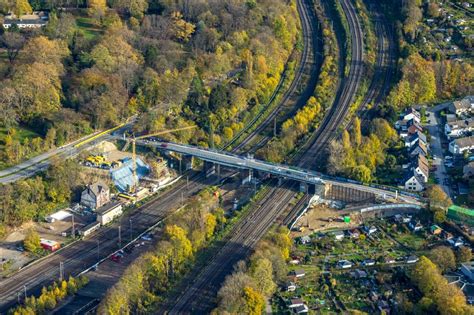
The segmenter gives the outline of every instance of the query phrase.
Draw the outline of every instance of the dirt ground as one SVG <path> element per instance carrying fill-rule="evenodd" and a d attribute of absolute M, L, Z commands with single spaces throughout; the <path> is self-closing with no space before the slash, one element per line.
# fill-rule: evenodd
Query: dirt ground
<path fill-rule="evenodd" d="M 66 242 L 66 237 L 61 236 L 62 232 L 70 231 L 72 224 L 71 218 L 66 218 L 65 221 L 57 221 L 52 223 L 42 222 L 37 223 L 33 222 L 26 223 L 12 231 L 2 240 L 0 242 L 0 262 L 8 262 L 8 268 L 2 272 L 0 267 L 0 277 L 8 274 L 22 267 L 33 260 L 35 258 L 17 249 L 17 247 L 22 247 L 25 236 L 30 229 L 35 229 L 41 238 L 52 240 L 62 243 Z M 84 226 L 90 218 L 75 216 L 75 226 L 77 230 Z"/>
<path fill-rule="evenodd" d="M 348 215 L 347 211 L 334 209 L 322 204 L 319 205 L 316 205 L 309 209 L 295 224 L 295 230 L 300 227 L 304 227 L 301 232 L 295 231 L 290 232 L 292 237 L 298 237 L 311 234 L 315 232 L 332 229 L 343 228 L 347 228 L 359 226 L 361 224 L 362 220 L 358 212 L 349 213 L 351 220 L 350 224 L 343 221 L 343 216 Z"/>

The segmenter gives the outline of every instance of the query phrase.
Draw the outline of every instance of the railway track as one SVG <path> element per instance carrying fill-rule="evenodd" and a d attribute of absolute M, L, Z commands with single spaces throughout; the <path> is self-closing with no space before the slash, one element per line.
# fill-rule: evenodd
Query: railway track
<path fill-rule="evenodd" d="M 305 153 L 304 157 L 300 159 L 298 166 L 310 169 L 314 168 L 316 159 L 322 155 L 332 139 L 338 135 L 340 127 L 354 99 L 360 83 L 363 72 L 363 66 L 364 58 L 363 54 L 364 48 L 362 29 L 356 10 L 353 4 L 350 0 L 340 0 L 341 5 L 347 20 L 351 37 L 351 57 L 349 74 L 342 81 L 334 102 L 330 110 L 325 116 L 321 125 L 306 144 L 304 149 Z"/>
<path fill-rule="evenodd" d="M 210 311 L 215 301 L 215 295 L 224 279 L 232 270 L 233 264 L 239 260 L 244 258 L 261 238 L 286 207 L 294 196 L 295 183 L 284 181 L 281 186 L 272 189 L 266 194 L 265 199 L 271 198 L 270 202 L 264 204 L 253 209 L 244 220 L 239 222 L 234 229 L 229 239 L 194 279 L 193 283 L 185 289 L 176 302 L 170 309 L 169 314 L 205 313 Z M 309 147 L 304 148 L 299 165 L 305 165 L 312 160 L 317 150 L 323 149 L 331 135 L 337 131 L 338 123 L 345 115 L 359 85 L 362 73 L 363 51 L 363 44 L 361 27 L 354 7 L 349 0 L 341 0 L 343 8 L 349 22 L 352 41 L 352 59 L 349 74 L 341 84 L 340 94 L 336 97 L 336 101 L 330 111 L 335 116 L 327 115 L 325 121 Z"/>
<path fill-rule="evenodd" d="M 18 292 L 22 292 L 25 286 L 29 295 L 38 294 L 43 286 L 50 284 L 52 280 L 59 278 L 59 263 L 63 263 L 66 276 L 75 275 L 117 249 L 118 226 L 128 227 L 130 218 L 136 235 L 151 225 L 162 220 L 179 206 L 181 197 L 188 198 L 209 184 L 203 181 L 204 174 L 197 174 L 190 178 L 189 187 L 186 180 L 180 180 L 172 190 L 167 191 L 138 209 L 134 210 L 132 216 L 124 216 L 121 222 L 102 229 L 90 238 L 73 244 L 50 256 L 25 268 L 11 277 L 0 281 L 0 313 L 5 312 L 16 303 Z M 242 152 L 243 148 L 255 140 L 257 134 L 263 131 L 273 120 L 277 116 L 281 109 L 295 93 L 303 78 L 304 73 L 310 68 L 310 81 L 307 85 L 314 87 L 317 81 L 318 63 L 316 45 L 314 18 L 309 11 L 303 9 L 302 21 L 305 43 L 302 60 L 294 80 L 285 94 L 281 102 L 260 125 L 243 140 L 244 144 L 234 148 L 232 152 Z M 253 149 L 263 146 L 264 141 L 260 140 Z M 304 105 L 312 93 L 312 90 L 308 97 L 299 102 Z M 100 240 L 98 246 L 96 240 Z"/>
<path fill-rule="evenodd" d="M 252 143 L 260 136 L 263 137 L 258 140 L 260 148 L 264 145 L 271 139 L 270 135 L 264 133 L 273 122 L 283 111 L 286 105 L 290 103 L 295 98 L 297 89 L 303 83 L 304 75 L 308 75 L 309 79 L 303 92 L 285 116 L 290 117 L 294 115 L 298 109 L 304 106 L 308 100 L 314 93 L 316 87 L 318 76 L 322 62 L 322 46 L 319 42 L 321 37 L 319 26 L 315 24 L 316 18 L 314 11 L 310 9 L 308 1 L 298 1 L 298 11 L 301 21 L 304 44 L 305 43 L 301 59 L 294 78 L 290 86 L 285 92 L 278 106 L 272 110 L 260 124 L 255 129 L 255 130 L 242 141 L 234 147 L 233 152 L 241 151 Z M 225 148 L 230 147 L 234 142 L 230 142 Z"/>
<path fill-rule="evenodd" d="M 180 206 L 182 192 L 184 198 L 189 197 L 208 185 L 203 181 L 194 181 L 188 185 L 185 178 L 176 184 L 176 188 L 162 193 L 159 197 L 143 206 L 129 216 L 124 216 L 120 222 L 101 229 L 91 238 L 75 243 L 42 260 L 24 268 L 23 270 L 0 282 L 0 313 L 5 313 L 17 300 L 17 292 L 23 292 L 25 285 L 29 295 L 39 293 L 42 286 L 51 284 L 52 280 L 59 278 L 59 266 L 60 262 L 64 264 L 65 275 L 75 275 L 111 253 L 118 249 L 118 226 L 123 226 L 123 241 L 128 240 L 130 221 L 131 219 L 133 235 L 137 235 L 148 228 L 151 222 L 158 222 L 168 216 L 172 211 Z M 191 179 L 195 179 L 202 174 L 197 174 Z"/>
<path fill-rule="evenodd" d="M 385 16 L 379 3 L 371 0 L 368 3 L 369 10 L 375 22 L 375 33 L 377 40 L 377 57 L 374 74 L 371 83 L 357 114 L 363 121 L 368 122 L 370 119 L 370 111 L 379 106 L 386 96 L 388 95 L 392 79 L 395 73 L 396 63 L 395 54 L 396 56 L 396 50 L 395 41 L 392 28 Z M 373 105 L 370 109 L 366 108 L 369 104 Z"/>

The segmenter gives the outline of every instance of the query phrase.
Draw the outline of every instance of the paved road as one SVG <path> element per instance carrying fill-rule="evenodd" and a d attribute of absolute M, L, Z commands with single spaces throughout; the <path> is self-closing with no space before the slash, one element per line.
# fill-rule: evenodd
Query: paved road
<path fill-rule="evenodd" d="M 444 163 L 444 159 L 443 150 L 441 144 L 441 136 L 443 131 L 443 127 L 440 123 L 440 119 L 437 115 L 444 106 L 438 106 L 427 110 L 427 116 L 429 122 L 426 124 L 426 128 L 429 132 L 431 136 L 431 141 L 430 146 L 431 154 L 434 158 L 432 162 L 432 165 L 436 166 L 435 177 L 442 188 L 450 197 L 452 197 L 452 193 L 448 183 L 449 178 L 446 173 L 446 169 Z"/>
<path fill-rule="evenodd" d="M 5 184 L 17 181 L 17 180 L 30 177 L 48 168 L 52 158 L 57 157 L 62 159 L 75 157 L 81 152 L 88 149 L 101 142 L 110 139 L 111 135 L 108 133 L 103 134 L 89 142 L 85 143 L 78 147 L 76 145 L 101 133 L 97 131 L 96 133 L 89 135 L 65 145 L 51 150 L 16 165 L 0 171 L 0 184 Z M 128 129 L 133 124 L 136 117 L 134 116 L 129 119 L 129 122 L 121 127 L 115 132 L 123 132 L 123 130 Z"/>

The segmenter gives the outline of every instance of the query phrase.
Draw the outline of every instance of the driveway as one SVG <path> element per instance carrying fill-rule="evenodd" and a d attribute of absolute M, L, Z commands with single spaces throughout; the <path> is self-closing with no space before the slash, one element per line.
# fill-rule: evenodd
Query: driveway
<path fill-rule="evenodd" d="M 430 134 L 431 138 L 430 146 L 431 154 L 434 158 L 433 157 L 432 165 L 436 166 L 435 177 L 438 181 L 438 183 L 447 194 L 452 198 L 452 194 L 448 183 L 449 177 L 446 173 L 446 169 L 444 163 L 444 159 L 443 150 L 441 144 L 441 137 L 444 130 L 443 125 L 439 124 L 440 119 L 437 115 L 442 108 L 436 107 L 432 108 L 428 108 L 426 112 L 428 121 L 425 127 Z"/>

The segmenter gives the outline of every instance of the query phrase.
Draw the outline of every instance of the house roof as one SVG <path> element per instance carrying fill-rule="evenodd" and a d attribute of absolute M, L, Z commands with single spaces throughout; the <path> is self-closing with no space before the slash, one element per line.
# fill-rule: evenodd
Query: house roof
<path fill-rule="evenodd" d="M 456 139 L 453 141 L 457 146 L 461 148 L 466 147 L 474 146 L 474 136 L 469 136 L 471 137 L 467 137 Z"/>
<path fill-rule="evenodd" d="M 464 176 L 473 176 L 474 174 L 474 161 L 470 162 L 463 167 L 463 172 Z"/>
<path fill-rule="evenodd" d="M 470 118 L 471 119 L 459 120 L 453 121 L 448 123 L 449 127 L 452 129 L 461 129 L 470 128 L 474 128 L 474 119 Z"/>
<path fill-rule="evenodd" d="M 415 178 L 420 185 L 423 185 L 424 181 L 424 179 L 419 174 L 415 173 L 413 169 L 410 169 L 405 175 L 402 179 L 402 183 L 406 183 L 408 181 L 413 178 Z"/>
<path fill-rule="evenodd" d="M 420 113 L 415 109 L 413 107 L 409 107 L 411 108 L 408 108 L 402 113 L 401 117 L 405 117 L 406 115 L 413 114 L 418 117 L 420 117 Z"/>
<path fill-rule="evenodd" d="M 425 176 L 428 177 L 429 175 L 429 165 L 427 160 L 425 156 L 421 154 L 418 154 L 413 166 L 414 168 L 418 167 Z"/>
<path fill-rule="evenodd" d="M 426 137 L 421 131 L 417 131 L 417 132 L 412 134 L 409 138 L 409 141 L 412 142 L 417 140 L 418 139 L 426 143 Z"/>
<path fill-rule="evenodd" d="M 410 126 L 408 128 L 408 132 L 411 134 L 413 134 L 417 132 L 418 131 L 422 131 L 423 129 L 419 124 L 415 122 L 416 123 L 414 123 Z"/>
<path fill-rule="evenodd" d="M 122 202 L 120 201 L 116 201 L 107 204 L 97 209 L 96 210 L 95 212 L 99 214 L 103 215 L 113 210 L 122 204 Z"/>
<path fill-rule="evenodd" d="M 451 106 L 456 110 L 461 109 L 468 109 L 474 106 L 474 96 L 468 96 L 458 101 L 454 101 Z"/>
<path fill-rule="evenodd" d="M 417 141 L 417 144 L 411 148 L 410 153 L 410 155 L 413 155 L 421 153 L 426 156 L 428 152 L 427 149 L 427 148 L 425 143 L 421 141 Z"/>
<path fill-rule="evenodd" d="M 95 183 L 88 186 L 88 191 L 92 193 L 96 196 L 105 191 L 106 192 L 110 191 L 109 190 L 108 186 L 102 181 L 99 181 Z"/>

